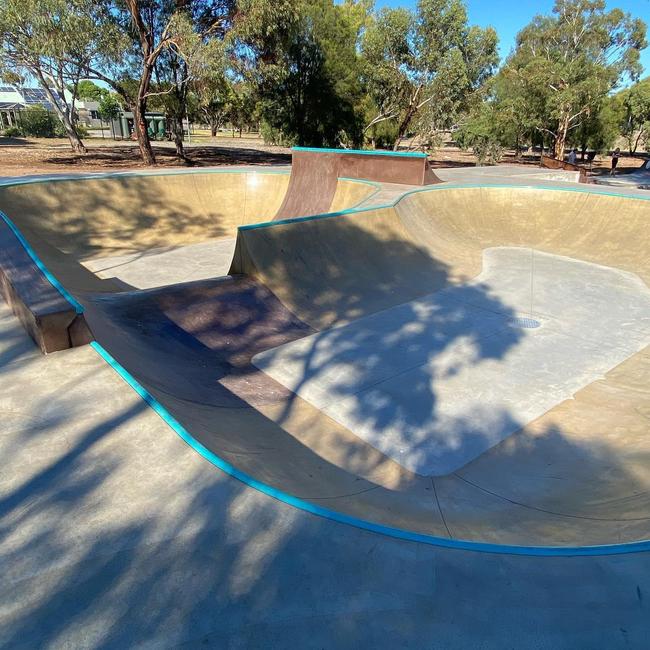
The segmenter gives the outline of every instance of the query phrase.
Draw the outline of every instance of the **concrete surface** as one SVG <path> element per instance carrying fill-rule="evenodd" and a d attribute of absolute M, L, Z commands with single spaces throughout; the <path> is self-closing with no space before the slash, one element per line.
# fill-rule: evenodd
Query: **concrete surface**
<path fill-rule="evenodd" d="M 86 307 L 85 316 L 96 338 L 207 448 L 240 470 L 274 488 L 347 516 L 436 537 L 515 545 L 575 546 L 629 542 L 650 538 L 650 481 L 645 470 L 650 459 L 647 417 L 650 353 L 648 346 L 613 368 L 611 354 L 603 355 L 605 374 L 558 390 L 547 412 L 529 411 L 530 395 L 507 402 L 494 390 L 492 403 L 503 407 L 487 433 L 497 441 L 499 431 L 517 431 L 494 446 L 478 441 L 463 462 L 484 451 L 460 469 L 434 478 L 417 474 L 369 444 L 323 410 L 255 368 L 252 357 L 278 345 L 439 293 L 462 287 L 476 294 L 471 302 L 508 320 L 519 314 L 514 298 L 472 281 L 482 273 L 484 251 L 498 246 L 524 247 L 637 275 L 646 285 L 650 277 L 650 260 L 647 249 L 650 202 L 565 183 L 554 184 L 563 192 L 535 188 L 535 179 L 504 186 L 503 178 L 497 187 L 437 187 L 405 196 L 397 204 L 339 216 L 240 230 L 231 270 L 237 277 L 196 281 L 157 289 L 124 292 L 125 281 L 99 278 L 84 267 L 87 238 L 77 243 L 70 232 L 68 254 L 36 237 L 38 251 L 54 274 Z M 460 359 L 474 377 L 491 363 L 497 373 L 510 357 L 523 360 L 515 375 L 525 374 L 527 337 L 518 328 L 503 328 L 499 337 L 482 337 L 483 321 L 471 328 L 467 319 L 447 348 L 460 350 L 468 328 L 476 333 L 477 357 Z M 186 217 L 182 228 L 198 237 L 213 199 L 234 182 L 249 182 L 226 173 L 193 184 L 207 183 L 209 194 L 191 199 L 204 208 L 196 222 Z M 389 430 L 397 410 L 367 408 L 353 391 L 345 398 L 364 419 L 363 426 Z M 96 219 L 74 225 L 110 250 L 118 239 L 115 229 L 97 227 L 104 220 L 111 225 L 110 206 L 102 206 Z M 136 238 L 140 243 L 166 234 L 175 222 L 170 213 L 161 221 L 144 219 Z M 418 404 L 445 404 L 434 383 L 417 383 Z M 421 335 L 405 326 L 401 347 L 424 348 Z M 177 246 L 174 253 L 178 272 L 184 275 L 193 256 Z M 161 192 L 188 182 L 179 175 L 157 180 Z M 411 414 L 420 427 L 431 408 Z M 48 190 L 45 186 L 35 197 L 37 209 Z M 551 297 L 562 295 L 562 277 Z M 144 185 L 154 176 L 128 180 Z M 64 211 L 63 222 L 73 213 Z"/>
<path fill-rule="evenodd" d="M 135 254 L 92 259 L 84 262 L 84 266 L 101 278 L 114 279 L 136 289 L 147 289 L 180 283 L 219 277 L 227 274 L 235 248 L 236 238 L 224 238 L 216 240 L 167 249 L 152 249 Z"/>
<path fill-rule="evenodd" d="M 646 160 L 637 170 L 630 173 L 627 172 L 623 173 L 620 171 L 614 176 L 607 175 L 596 177 L 592 180 L 595 184 L 610 186 L 617 188 L 628 188 L 644 190 L 650 190 L 650 160 Z"/>
<path fill-rule="evenodd" d="M 254 356 L 253 364 L 411 472 L 437 476 L 453 473 L 482 453 L 564 401 L 650 343 L 650 291 L 638 277 L 612 269 L 521 248 L 492 248 L 484 251 L 483 271 L 475 280 L 285 344 Z M 511 327 L 519 327 L 517 317 L 534 318 L 541 327 L 520 330 L 513 346 Z"/>
<path fill-rule="evenodd" d="M 185 446 L 88 347 L 41 358 L 8 312 L 0 313 L 0 441 L 3 457 L 0 494 L 0 646 L 9 647 L 430 648 L 646 648 L 650 575 L 646 554 L 573 558 L 498 556 L 450 550 L 394 540 L 308 515 L 268 498 L 221 474 Z M 646 347 L 453 474 L 431 480 L 413 475 L 305 401 L 250 367 L 251 355 L 277 346 L 284 327 L 310 334 L 309 322 L 322 330 L 465 284 L 480 276 L 484 251 L 495 246 L 522 246 L 634 274 L 649 284 L 648 202 L 597 195 L 502 189 L 421 193 L 408 198 L 395 210 L 371 211 L 335 222 L 324 220 L 265 230 L 246 240 L 250 276 L 242 281 L 250 300 L 243 311 L 240 284 L 180 286 L 163 290 L 93 295 L 104 341 L 212 449 L 261 480 L 343 513 L 442 536 L 508 543 L 584 544 L 622 542 L 650 538 L 650 444 L 648 440 L 650 349 Z M 478 304 L 494 309 L 504 298 L 484 291 Z M 513 329 L 505 353 L 518 349 L 521 331 Z M 51 257 L 71 279 L 70 258 Z M 259 278 L 283 298 L 278 310 Z M 522 206 L 533 206 L 526 220 L 512 217 Z M 81 294 L 97 286 L 84 276 Z M 300 316 L 288 324 L 287 304 Z M 598 297 L 601 278 L 587 292 Z"/>
<path fill-rule="evenodd" d="M 648 634 L 650 571 L 646 555 L 586 558 L 537 558 L 487 555 L 433 548 L 383 537 L 302 513 L 266 497 L 221 474 L 178 439 L 88 347 L 41 357 L 11 315 L 0 305 L 0 393 L 2 468 L 0 491 L 0 646 L 10 648 L 261 648 L 478 648 L 646 648 Z"/>

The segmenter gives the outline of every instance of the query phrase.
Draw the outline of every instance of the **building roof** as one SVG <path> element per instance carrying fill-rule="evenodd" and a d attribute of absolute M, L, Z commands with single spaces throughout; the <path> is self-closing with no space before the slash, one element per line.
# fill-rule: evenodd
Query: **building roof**
<path fill-rule="evenodd" d="M 12 107 L 5 107 L 5 111 L 8 108 L 14 108 L 18 109 L 33 106 L 39 105 L 49 110 L 53 108 L 44 90 L 39 88 L 35 88 L 12 86 L 0 86 L 0 105 L 5 104 L 12 104 Z M 58 98 L 60 96 L 53 90 L 54 96 Z"/>

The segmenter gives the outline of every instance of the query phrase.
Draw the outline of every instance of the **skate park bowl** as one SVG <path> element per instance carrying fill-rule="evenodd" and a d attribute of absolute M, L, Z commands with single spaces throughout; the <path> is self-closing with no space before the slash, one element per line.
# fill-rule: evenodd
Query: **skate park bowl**
<path fill-rule="evenodd" d="M 151 215 L 150 229 L 120 227 L 101 217 L 110 203 L 106 195 L 67 211 L 65 218 L 51 214 L 76 192 L 75 182 L 43 184 L 31 195 L 20 185 L 0 189 L 0 209 L 65 298 L 85 320 L 91 344 L 177 433 L 214 465 L 267 494 L 315 514 L 393 536 L 444 546 L 495 552 L 552 555 L 618 553 L 650 548 L 650 203 L 646 197 L 588 188 L 443 184 L 408 192 L 391 204 L 254 224 L 264 211 L 272 219 L 283 198 L 279 178 L 268 179 L 254 211 L 237 215 L 236 245 L 227 274 L 190 281 L 180 277 L 163 286 L 139 287 L 93 273 L 87 260 L 139 252 L 142 245 L 169 246 Z M 187 200 L 184 220 L 169 227 L 179 248 L 196 246 L 217 232 L 206 215 L 226 201 L 197 191 Z M 162 177 L 149 186 L 154 197 L 171 178 Z M 115 192 L 120 211 L 129 210 L 130 198 Z M 353 189 L 352 205 L 373 188 Z M 144 189 L 156 176 L 138 177 Z M 65 233 L 56 223 L 75 224 Z"/>
<path fill-rule="evenodd" d="M 45 182 L 20 182 L 0 186 L 0 209 L 16 217 L 16 222 L 37 255 L 48 259 L 48 267 L 67 289 L 74 292 L 75 288 L 100 293 L 128 289 L 142 289 L 226 274 L 232 257 L 238 225 L 258 222 L 276 214 L 285 199 L 290 180 L 289 171 L 258 171 L 251 169 L 181 173 L 104 175 L 80 179 L 58 179 Z M 88 342 L 85 325 L 36 269 L 28 256 L 20 254 L 22 249 L 8 225 L 1 222 L 0 252 L 5 251 L 4 268 L 14 269 L 4 274 L 3 293 L 41 348 L 47 353 Z M 329 180 L 327 195 L 302 192 L 302 207 L 308 211 L 313 205 L 329 212 L 349 208 L 378 191 L 375 183 L 355 179 L 334 178 Z M 37 313 L 22 305 L 19 294 L 24 294 Z"/>

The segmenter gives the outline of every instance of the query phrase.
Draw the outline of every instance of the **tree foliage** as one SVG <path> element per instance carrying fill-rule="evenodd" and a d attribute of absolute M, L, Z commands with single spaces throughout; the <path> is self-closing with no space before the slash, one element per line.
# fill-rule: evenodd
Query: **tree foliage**
<path fill-rule="evenodd" d="M 261 116 L 271 129 L 280 130 L 289 141 L 302 145 L 319 146 L 335 146 L 347 141 L 359 145 L 361 138 L 361 125 L 355 105 L 361 100 L 360 69 L 356 44 L 360 27 L 359 8 L 367 5 L 348 1 L 342 5 L 337 5 L 328 0 L 300 0 L 288 3 L 247 2 L 250 13 L 239 29 L 238 36 L 250 55 L 245 59 L 242 74 L 257 86 Z M 283 22 L 272 29 L 269 22 L 277 19 L 278 15 L 283 16 Z"/>
<path fill-rule="evenodd" d="M 441 129 L 451 127 L 461 111 L 467 108 L 472 95 L 493 72 L 498 61 L 496 32 L 491 28 L 484 29 L 469 25 L 465 6 L 461 0 L 419 0 L 416 13 L 402 8 L 381 10 L 369 26 L 363 38 L 364 74 L 370 95 L 375 105 L 375 114 L 365 127 L 366 132 L 380 122 L 391 121 L 397 125 L 395 148 L 411 130 L 427 143 Z"/>
<path fill-rule="evenodd" d="M 88 62 L 109 43 L 117 43 L 121 36 L 109 28 L 104 30 L 96 20 L 97 4 L 87 0 L 0 0 L 0 70 L 4 76 L 11 75 L 19 79 L 34 78 L 45 92 L 52 107 L 62 124 L 74 150 L 84 152 L 85 148 L 75 129 L 75 101 L 78 85 L 83 77 Z M 72 86 L 72 102 L 66 103 L 64 94 L 68 86 Z"/>
<path fill-rule="evenodd" d="M 645 46 L 645 24 L 618 9 L 606 9 L 604 0 L 557 0 L 550 15 L 537 16 L 518 34 L 516 47 L 497 74 L 497 36 L 495 30 L 470 25 L 464 0 L 419 0 L 413 10 L 401 8 L 374 10 L 372 0 L 0 0 L 0 76 L 15 82 L 34 79 L 45 90 L 74 149 L 84 151 L 75 126 L 77 98 L 101 101 L 100 111 L 107 120 L 116 114 L 116 97 L 124 109 L 132 111 L 141 154 L 146 164 L 156 163 L 145 120 L 147 110 L 164 111 L 180 158 L 185 159 L 183 126 L 186 120 L 198 119 L 208 124 L 213 135 L 227 123 L 235 131 L 259 127 L 267 140 L 283 144 L 400 147 L 410 137 L 410 145 L 430 150 L 446 130 L 455 129 L 458 143 L 473 150 L 482 162 L 496 162 L 505 147 L 519 150 L 528 144 L 551 145 L 559 157 L 567 145 L 600 150 L 612 145 L 620 133 L 626 137 L 631 151 L 647 145 L 650 128 L 650 89 L 647 79 L 613 95 L 621 85 L 634 82 L 640 73 L 639 50 Z M 60 100 L 66 87 L 72 101 Z"/>
<path fill-rule="evenodd" d="M 619 103 L 619 127 L 622 135 L 627 139 L 628 149 L 633 155 L 640 147 L 644 147 L 648 152 L 650 143 L 650 76 L 619 93 L 615 98 Z"/>
<path fill-rule="evenodd" d="M 524 99 L 530 117 L 535 123 L 535 128 L 552 138 L 555 157 L 562 157 L 570 133 L 598 112 L 605 97 L 627 77 L 634 78 L 640 73 L 639 50 L 645 47 L 645 24 L 618 9 L 606 10 L 604 0 L 556 0 L 551 16 L 538 16 L 518 34 L 516 49 L 506 63 L 505 72 L 509 77 L 515 93 Z"/>

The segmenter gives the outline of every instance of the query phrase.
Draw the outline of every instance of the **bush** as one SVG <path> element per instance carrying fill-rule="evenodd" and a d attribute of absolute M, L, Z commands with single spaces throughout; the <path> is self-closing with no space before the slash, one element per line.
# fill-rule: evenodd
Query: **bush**
<path fill-rule="evenodd" d="M 54 129 L 54 133 L 53 137 L 62 138 L 67 138 L 67 133 L 63 125 L 58 118 L 54 118 L 55 120 Z M 75 128 L 77 135 L 81 138 L 88 137 L 88 129 L 83 125 L 77 124 Z"/>
<path fill-rule="evenodd" d="M 23 136 L 23 134 L 22 130 L 18 127 L 14 126 L 9 126 L 11 127 L 6 128 L 3 133 L 4 137 L 19 137 Z"/>
<path fill-rule="evenodd" d="M 366 137 L 367 142 L 378 149 L 392 150 L 397 139 L 398 133 L 398 125 L 390 121 L 384 121 L 376 124 L 372 127 Z"/>
<path fill-rule="evenodd" d="M 504 151 L 503 147 L 496 140 L 486 137 L 482 138 L 476 138 L 471 146 L 472 150 L 478 161 L 479 165 L 496 165 L 501 161 Z"/>
<path fill-rule="evenodd" d="M 260 134 L 262 137 L 265 144 L 281 146 L 291 146 L 295 143 L 288 137 L 278 129 L 273 127 L 265 121 L 263 121 L 260 126 Z"/>
<path fill-rule="evenodd" d="M 463 149 L 471 149 L 477 159 L 479 165 L 497 165 L 504 153 L 502 125 L 499 120 L 499 114 L 492 104 L 483 104 L 476 109 L 456 131 L 454 138 L 458 146 Z"/>
<path fill-rule="evenodd" d="M 21 130 L 25 136 L 34 137 L 55 137 L 55 132 L 56 124 L 51 113 L 41 106 L 33 106 L 20 112 L 20 126 Z"/>
<path fill-rule="evenodd" d="M 20 134 L 29 137 L 54 138 L 67 138 L 67 133 L 62 123 L 55 114 L 40 106 L 33 106 L 20 112 Z M 87 137 L 88 133 L 87 129 L 81 125 L 77 125 L 75 129 L 80 138 Z"/>

